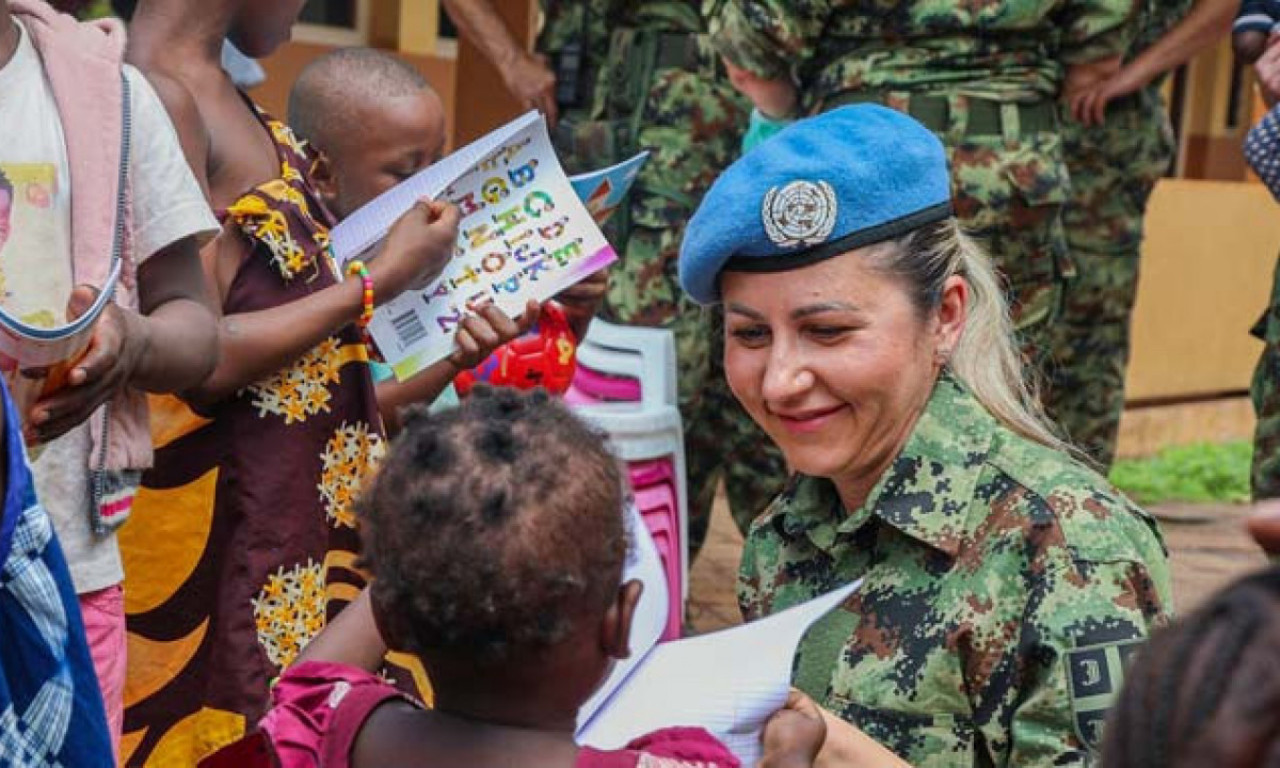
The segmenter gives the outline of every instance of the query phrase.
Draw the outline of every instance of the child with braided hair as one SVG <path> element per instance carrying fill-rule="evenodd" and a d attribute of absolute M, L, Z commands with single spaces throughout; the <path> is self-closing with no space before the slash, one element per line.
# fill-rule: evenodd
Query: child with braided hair
<path fill-rule="evenodd" d="M 1107 722 L 1102 763 L 1109 768 L 1175 768 L 1209 766 L 1216 768 L 1246 768 L 1280 766 L 1280 568 L 1271 568 L 1236 582 L 1195 612 L 1156 634 L 1137 656 L 1126 678 L 1126 685 Z"/>
<path fill-rule="evenodd" d="M 456 409 L 428 415 L 420 409 L 409 410 L 402 433 L 360 503 L 364 564 L 373 575 L 372 585 L 324 630 L 277 683 L 262 729 L 282 767 L 465 766 L 531 765 L 570 768 L 738 768 L 739 762 L 720 742 L 702 729 L 668 729 L 643 736 L 623 750 L 603 752 L 574 744 L 576 714 L 618 659 L 627 657 L 631 622 L 642 589 L 638 581 L 621 581 L 628 546 L 621 471 L 602 437 L 545 392 L 480 387 Z M 810 766 L 826 731 L 815 706 L 798 697 L 773 719 L 765 735 L 766 766 Z M 425 711 L 374 674 L 388 645 L 421 659 L 434 685 L 434 710 Z"/>

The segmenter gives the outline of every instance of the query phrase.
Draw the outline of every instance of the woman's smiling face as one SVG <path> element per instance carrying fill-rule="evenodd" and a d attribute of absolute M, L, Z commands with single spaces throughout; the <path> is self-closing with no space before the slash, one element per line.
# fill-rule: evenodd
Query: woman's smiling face
<path fill-rule="evenodd" d="M 725 309 L 726 344 L 725 369 L 730 386 L 751 416 L 782 449 L 791 468 L 801 473 L 869 487 L 898 454 L 930 397 L 944 351 L 952 348 L 963 323 L 965 288 L 959 288 L 959 326 L 954 321 L 955 288 L 945 291 L 941 308 L 920 313 L 899 279 L 873 268 L 874 257 L 861 249 L 799 269 L 774 273 L 723 272 L 720 283 Z"/>

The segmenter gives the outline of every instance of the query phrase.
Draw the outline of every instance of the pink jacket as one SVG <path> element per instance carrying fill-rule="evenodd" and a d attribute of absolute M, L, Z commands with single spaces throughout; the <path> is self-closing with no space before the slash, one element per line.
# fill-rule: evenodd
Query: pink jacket
<path fill-rule="evenodd" d="M 121 280 L 113 299 L 124 308 L 137 310 L 136 265 L 128 238 L 131 231 L 127 171 L 122 174 L 124 117 L 123 62 L 125 35 L 123 25 L 113 20 L 83 24 L 53 9 L 43 0 L 10 0 L 11 12 L 21 20 L 41 58 L 61 117 L 70 171 L 73 266 L 76 282 L 102 287 L 110 269 L 119 226 L 123 225 Z M 99 531 L 115 528 L 127 518 L 135 491 L 137 473 L 153 464 L 153 456 L 145 394 L 126 388 L 90 424 L 93 445 L 90 473 L 99 515 L 94 522 Z M 116 221 L 122 211 L 125 220 Z"/>

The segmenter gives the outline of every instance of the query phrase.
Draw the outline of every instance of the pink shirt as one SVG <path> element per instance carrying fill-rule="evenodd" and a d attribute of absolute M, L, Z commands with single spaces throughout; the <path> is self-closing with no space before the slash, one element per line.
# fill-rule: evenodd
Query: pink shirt
<path fill-rule="evenodd" d="M 421 706 L 375 675 L 354 667 L 322 662 L 306 662 L 292 667 L 282 676 L 272 692 L 273 706 L 259 725 L 281 768 L 348 768 L 351 751 L 357 737 L 368 717 L 381 704 L 397 699 Z M 583 747 L 574 768 L 741 768 L 738 759 L 707 731 L 696 728 L 674 728 L 661 730 L 635 740 L 623 750 L 603 751 Z M 246 755 L 266 754 L 259 744 L 240 744 L 218 753 L 199 764 L 204 768 L 235 765 L 244 768 Z"/>

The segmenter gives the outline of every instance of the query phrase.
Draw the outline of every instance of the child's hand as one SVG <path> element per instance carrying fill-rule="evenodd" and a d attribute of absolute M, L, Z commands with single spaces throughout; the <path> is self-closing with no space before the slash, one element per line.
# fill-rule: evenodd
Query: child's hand
<path fill-rule="evenodd" d="M 381 254 L 370 263 L 369 268 L 374 284 L 376 302 L 382 304 L 391 300 L 410 287 L 426 284 L 438 277 L 453 255 L 460 216 L 457 207 L 438 201 L 432 202 L 424 199 L 419 201 L 404 214 L 391 229 Z"/>
<path fill-rule="evenodd" d="M 455 337 L 456 350 L 448 360 L 460 371 L 468 370 L 480 364 L 502 345 L 524 334 L 536 320 L 540 309 L 536 301 L 530 300 L 522 316 L 514 320 L 492 303 L 485 305 L 475 314 L 468 315 L 462 322 Z"/>
<path fill-rule="evenodd" d="M 29 425 L 41 443 L 57 438 L 88 419 L 100 406 L 127 385 L 148 344 L 147 329 L 137 316 L 109 302 L 95 323 L 92 338 L 84 355 L 68 373 L 66 387 L 33 405 Z M 82 284 L 74 289 L 68 303 L 68 319 L 74 319 L 87 311 L 97 298 L 98 290 Z"/>
<path fill-rule="evenodd" d="M 566 318 L 578 341 L 580 342 L 603 301 L 608 288 L 608 270 L 599 270 L 554 297 L 564 311 Z"/>
<path fill-rule="evenodd" d="M 812 766 L 823 746 L 826 736 L 826 726 L 820 708 L 804 693 L 793 689 L 784 708 L 775 713 L 766 724 L 762 739 L 764 753 L 759 768 L 795 768 Z"/>

